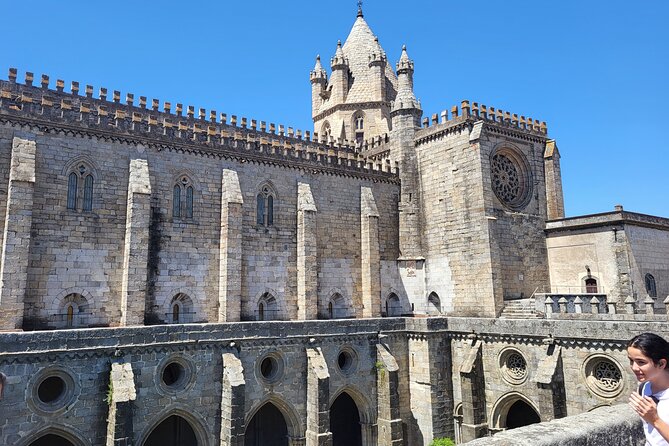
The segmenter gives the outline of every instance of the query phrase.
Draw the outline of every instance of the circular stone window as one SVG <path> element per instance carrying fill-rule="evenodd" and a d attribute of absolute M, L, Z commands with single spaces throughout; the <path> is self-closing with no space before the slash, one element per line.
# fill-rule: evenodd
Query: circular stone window
<path fill-rule="evenodd" d="M 171 394 L 185 390 L 191 387 L 194 382 L 195 374 L 195 370 L 192 361 L 182 356 L 169 356 L 163 360 L 159 366 L 159 372 L 155 378 L 160 388 L 164 391 Z"/>
<path fill-rule="evenodd" d="M 339 353 L 337 357 L 337 364 L 339 371 L 347 375 L 352 373 L 355 371 L 357 364 L 357 355 L 355 351 L 351 348 L 345 347 Z"/>
<path fill-rule="evenodd" d="M 531 181 L 528 164 L 523 156 L 519 152 L 506 148 L 502 148 L 494 153 L 491 158 L 491 174 L 492 188 L 495 194 L 502 204 L 511 209 L 515 210 L 519 210 L 523 208 L 528 204 L 531 194 Z"/>
<path fill-rule="evenodd" d="M 500 355 L 500 368 L 503 378 L 508 382 L 515 385 L 522 384 L 527 378 L 527 363 L 523 355 L 518 351 L 514 349 L 505 349 Z"/>
<path fill-rule="evenodd" d="M 271 383 L 278 381 L 283 374 L 284 366 L 282 357 L 276 352 L 266 355 L 259 360 L 257 364 L 257 369 L 258 375 L 264 382 Z"/>
<path fill-rule="evenodd" d="M 584 368 L 585 380 L 589 389 L 597 395 L 604 398 L 612 398 L 617 396 L 623 389 L 623 375 L 620 366 L 610 358 L 602 355 L 596 355 L 585 361 Z"/>
<path fill-rule="evenodd" d="M 30 407 L 37 412 L 50 415 L 61 414 L 67 410 L 75 398 L 78 388 L 72 375 L 69 371 L 61 368 L 49 368 L 43 370 L 35 375 L 29 383 L 30 398 L 28 402 Z"/>

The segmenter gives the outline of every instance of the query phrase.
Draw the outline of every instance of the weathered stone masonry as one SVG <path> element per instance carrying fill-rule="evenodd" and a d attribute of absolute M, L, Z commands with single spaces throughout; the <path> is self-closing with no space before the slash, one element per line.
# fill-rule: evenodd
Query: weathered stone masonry
<path fill-rule="evenodd" d="M 331 440 L 330 406 L 342 392 L 352 397 L 360 414 L 363 445 L 427 444 L 432 437 L 452 435 L 457 423 L 452 411 L 462 403 L 466 405 L 460 430 L 463 441 L 501 428 L 512 401 L 522 401 L 539 408 L 542 420 L 584 412 L 601 405 L 624 401 L 637 384 L 626 369 L 625 342 L 639 330 L 669 334 L 666 322 L 524 321 L 467 318 L 391 319 L 186 325 L 0 334 L 0 371 L 8 378 L 0 408 L 0 443 L 25 446 L 45 432 L 60 433 L 77 445 L 119 444 L 124 438 L 140 446 L 160 422 L 175 415 L 185 419 L 194 430 L 199 446 L 241 445 L 250 419 L 267 402 L 277 407 L 286 421 L 291 445 L 328 445 Z M 620 368 L 616 387 L 600 389 L 592 383 L 588 364 L 600 357 Z M 53 405 L 43 404 L 37 394 L 37 387 L 44 376 L 64 376 L 65 396 Z M 527 376 L 512 382 L 499 360 L 509 348 L 525 356 Z M 270 381 L 261 374 L 260 363 L 271 356 L 281 365 Z M 183 373 L 174 385 L 167 385 L 163 377 L 166 367 L 179 363 Z M 338 361 L 342 350 L 351 353 L 351 369 Z M 485 382 L 470 381 L 478 377 L 485 377 Z M 553 377 L 550 391 L 545 385 Z M 588 333 L 576 338 L 573 333 Z"/>

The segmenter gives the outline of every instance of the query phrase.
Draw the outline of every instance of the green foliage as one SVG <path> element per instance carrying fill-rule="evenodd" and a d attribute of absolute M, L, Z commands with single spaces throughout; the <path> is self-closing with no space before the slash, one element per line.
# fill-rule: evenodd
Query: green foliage
<path fill-rule="evenodd" d="M 113 399 L 113 382 L 110 380 L 106 394 L 105 401 L 107 404 L 107 405 L 111 406 Z"/>
<path fill-rule="evenodd" d="M 384 363 L 381 361 L 376 361 L 374 365 L 375 368 L 382 378 L 385 378 L 385 371 L 386 371 Z"/>
<path fill-rule="evenodd" d="M 441 438 L 434 438 L 432 442 L 431 441 L 430 446 L 455 446 L 455 442 L 452 439 L 445 437 Z"/>

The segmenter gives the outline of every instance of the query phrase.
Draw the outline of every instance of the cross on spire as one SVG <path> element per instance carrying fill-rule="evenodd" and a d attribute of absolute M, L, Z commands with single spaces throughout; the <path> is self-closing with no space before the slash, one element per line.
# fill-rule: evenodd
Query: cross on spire
<path fill-rule="evenodd" d="M 363 17 L 362 6 L 363 2 L 362 0 L 358 0 L 357 4 L 358 6 L 358 10 L 357 17 Z"/>

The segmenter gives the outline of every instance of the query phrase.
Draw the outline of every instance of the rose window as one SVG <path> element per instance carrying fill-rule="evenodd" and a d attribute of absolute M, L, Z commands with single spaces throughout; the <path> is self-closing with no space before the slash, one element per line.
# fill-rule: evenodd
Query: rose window
<path fill-rule="evenodd" d="M 521 352 L 513 348 L 507 348 L 502 351 L 499 356 L 499 365 L 502 378 L 507 382 L 514 385 L 519 385 L 526 381 L 528 376 L 527 361 Z"/>
<path fill-rule="evenodd" d="M 583 371 L 586 383 L 590 391 L 602 398 L 607 399 L 616 398 L 624 389 L 622 368 L 616 361 L 605 355 L 597 354 L 592 356 L 584 362 Z"/>
<path fill-rule="evenodd" d="M 526 361 L 520 354 L 514 353 L 508 356 L 507 363 L 507 371 L 510 376 L 516 379 L 521 379 L 525 377 L 526 371 Z"/>
<path fill-rule="evenodd" d="M 612 391 L 618 388 L 622 378 L 620 370 L 613 364 L 607 361 L 601 361 L 594 368 L 593 374 L 599 385 L 605 390 Z"/>
<path fill-rule="evenodd" d="M 492 179 L 494 191 L 500 200 L 506 203 L 512 203 L 519 199 L 522 192 L 521 182 L 518 170 L 515 164 L 507 157 L 501 154 L 495 154 L 492 159 Z"/>

